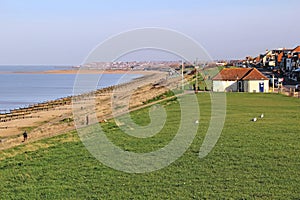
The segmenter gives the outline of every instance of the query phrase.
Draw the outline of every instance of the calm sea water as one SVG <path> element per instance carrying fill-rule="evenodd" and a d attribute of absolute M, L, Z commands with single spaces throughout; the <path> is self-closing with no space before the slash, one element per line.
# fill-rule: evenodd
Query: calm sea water
<path fill-rule="evenodd" d="M 53 66 L 49 65 L 37 66 L 17 65 L 0 65 L 0 72 L 25 72 L 40 71 L 57 70 L 61 69 L 62 70 L 66 69 L 70 69 L 73 67 L 69 66 Z"/>
<path fill-rule="evenodd" d="M 56 99 L 63 97 L 69 96 L 73 94 L 73 88 L 76 74 L 0 74 L 0 113 L 8 112 L 10 110 L 22 107 L 26 107 L 33 104 Z M 141 77 L 141 75 L 133 74 L 126 74 L 124 77 L 123 74 L 103 74 L 96 88 L 102 88 L 121 83 L 127 82 L 135 78 Z M 0 71 L 9 71 L 7 69 L 12 72 L 17 71 L 38 71 L 56 69 L 58 69 L 50 66 L 48 67 L 33 67 L 23 68 L 19 66 L 14 67 L 10 66 L 5 68 L 0 66 Z M 99 77 L 99 75 L 89 75 L 94 76 Z"/>

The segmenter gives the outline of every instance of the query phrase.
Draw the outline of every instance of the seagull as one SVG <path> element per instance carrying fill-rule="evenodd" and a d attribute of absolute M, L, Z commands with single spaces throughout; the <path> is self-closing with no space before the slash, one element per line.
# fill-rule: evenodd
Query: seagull
<path fill-rule="evenodd" d="M 199 124 L 199 120 L 197 120 L 196 119 L 195 124 Z"/>
<path fill-rule="evenodd" d="M 253 122 L 256 122 L 257 120 L 256 116 L 255 118 L 252 119 Z"/>
<path fill-rule="evenodd" d="M 264 116 L 264 114 L 262 114 L 261 113 L 260 118 L 263 118 Z"/>

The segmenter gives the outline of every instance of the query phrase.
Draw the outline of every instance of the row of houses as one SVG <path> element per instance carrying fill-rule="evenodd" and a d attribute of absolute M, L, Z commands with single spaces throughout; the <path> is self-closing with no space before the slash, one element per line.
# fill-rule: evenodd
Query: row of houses
<path fill-rule="evenodd" d="M 292 79 L 296 81 L 300 81 L 300 46 L 298 46 L 294 48 L 282 48 L 270 50 L 266 50 L 265 54 L 260 54 L 256 57 L 247 56 L 246 59 L 237 61 L 236 61 L 232 64 L 237 67 L 253 67 L 257 68 L 262 67 L 266 68 L 279 70 L 286 74 L 287 75 Z"/>
<path fill-rule="evenodd" d="M 270 50 L 266 50 L 265 54 L 260 54 L 256 57 L 247 56 L 245 60 L 240 60 L 234 63 L 236 67 L 268 67 L 279 68 L 283 70 L 284 71 L 291 71 L 295 69 L 300 68 L 300 46 L 298 46 L 292 49 L 282 48 Z"/>

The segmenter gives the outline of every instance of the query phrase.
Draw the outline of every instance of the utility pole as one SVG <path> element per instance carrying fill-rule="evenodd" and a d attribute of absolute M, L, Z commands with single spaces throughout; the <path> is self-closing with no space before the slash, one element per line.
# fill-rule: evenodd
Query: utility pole
<path fill-rule="evenodd" d="M 182 75 L 181 73 L 182 77 L 182 90 L 184 93 L 184 63 L 182 60 Z"/>
<path fill-rule="evenodd" d="M 275 85 L 274 80 L 274 73 L 272 76 L 272 91 L 274 94 L 274 89 Z"/>
<path fill-rule="evenodd" d="M 198 93 L 198 70 L 199 66 L 195 66 L 196 74 L 196 80 L 195 89 L 195 93 Z"/>

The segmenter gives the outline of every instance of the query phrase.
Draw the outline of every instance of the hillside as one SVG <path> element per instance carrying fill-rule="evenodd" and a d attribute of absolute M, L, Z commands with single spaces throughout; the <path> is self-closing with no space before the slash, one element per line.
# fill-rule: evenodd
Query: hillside
<path fill-rule="evenodd" d="M 300 198 L 300 176 L 299 172 L 300 148 L 300 129 L 299 125 L 300 115 L 300 100 L 276 94 L 227 93 L 227 112 L 225 125 L 221 136 L 217 144 L 211 153 L 203 159 L 199 159 L 198 153 L 209 124 L 210 114 L 210 102 L 209 93 L 198 93 L 201 114 L 198 133 L 192 144 L 185 154 L 169 166 L 154 172 L 142 174 L 130 174 L 114 170 L 102 164 L 89 153 L 81 142 L 76 132 L 72 131 L 66 134 L 1 151 L 0 158 L 0 199 L 197 199 L 201 198 L 215 199 L 219 198 L 252 199 L 271 199 Z M 163 147 L 172 139 L 178 127 L 178 104 L 176 100 L 170 100 L 161 104 L 167 109 L 168 120 L 162 131 L 153 137 L 145 139 L 139 139 L 123 134 L 113 120 L 101 124 L 107 132 L 108 138 L 121 148 L 128 151 L 147 152 Z M 148 108 L 132 112 L 132 117 L 137 123 L 145 125 L 149 123 Z M 264 112 L 264 118 L 255 122 L 251 122 L 252 117 L 257 117 Z"/>

